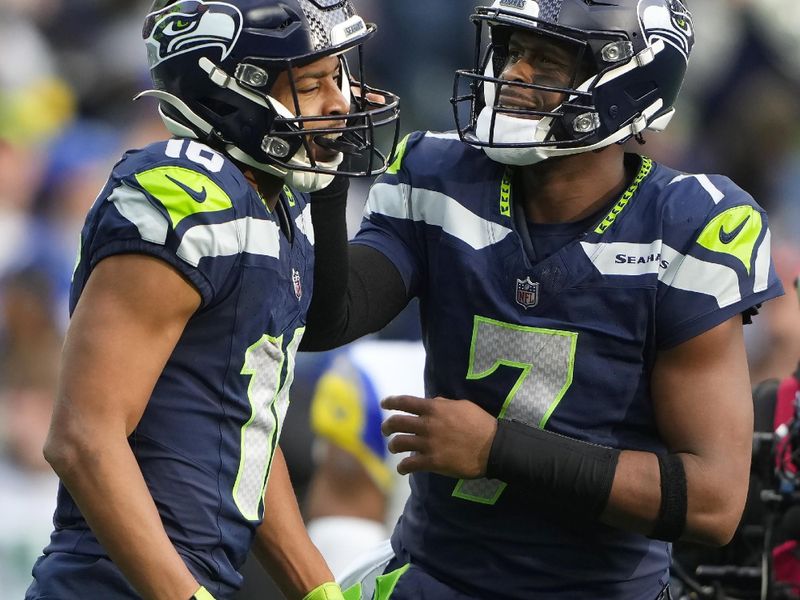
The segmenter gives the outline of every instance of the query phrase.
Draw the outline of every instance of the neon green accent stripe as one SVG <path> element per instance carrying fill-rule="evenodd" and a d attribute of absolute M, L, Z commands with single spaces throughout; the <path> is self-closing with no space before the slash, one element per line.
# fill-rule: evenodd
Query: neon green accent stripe
<path fill-rule="evenodd" d="M 166 166 L 149 170 L 136 175 L 136 180 L 144 189 L 161 203 L 167 211 L 174 229 L 185 218 L 198 213 L 222 211 L 232 207 L 231 199 L 218 185 L 205 175 L 186 168 L 171 166 Z M 195 193 L 193 197 L 187 189 Z"/>
<path fill-rule="evenodd" d="M 213 596 L 205 587 L 202 586 L 194 593 L 193 598 L 195 600 L 215 600 Z"/>
<path fill-rule="evenodd" d="M 756 249 L 756 244 L 761 234 L 763 227 L 761 214 L 751 206 L 744 205 L 731 208 L 714 217 L 708 224 L 698 238 L 698 244 L 711 251 L 730 255 L 742 262 L 748 274 L 750 274 Z"/>
<path fill-rule="evenodd" d="M 630 187 L 626 190 L 621 198 L 595 230 L 595 233 L 602 234 L 613 224 L 628 204 L 646 177 L 652 172 L 653 166 L 652 160 L 646 157 L 642 157 L 642 161 L 640 169 L 636 177 Z"/>
<path fill-rule="evenodd" d="M 339 585 L 334 582 L 327 582 L 320 585 L 308 593 L 302 600 L 342 600 L 343 596 Z"/>
<path fill-rule="evenodd" d="M 399 579 L 410 567 L 410 562 L 402 567 L 391 572 L 377 577 L 375 591 L 373 597 L 374 600 L 388 600 L 395 588 Z"/>
<path fill-rule="evenodd" d="M 296 200 L 293 192 L 287 185 L 283 185 L 283 192 L 290 206 L 292 207 L 296 206 Z"/>
<path fill-rule="evenodd" d="M 407 143 L 411 134 L 408 134 L 401 140 L 396 149 L 392 164 L 387 168 L 387 173 L 392 174 L 397 174 L 402 166 L 402 161 L 405 155 Z"/>
<path fill-rule="evenodd" d="M 355 584 L 346 590 L 343 591 L 343 600 L 362 600 L 362 586 L 360 582 Z"/>
<path fill-rule="evenodd" d="M 511 217 L 511 196 L 513 172 L 510 168 L 506 168 L 501 184 L 500 195 L 500 212 L 502 216 Z"/>

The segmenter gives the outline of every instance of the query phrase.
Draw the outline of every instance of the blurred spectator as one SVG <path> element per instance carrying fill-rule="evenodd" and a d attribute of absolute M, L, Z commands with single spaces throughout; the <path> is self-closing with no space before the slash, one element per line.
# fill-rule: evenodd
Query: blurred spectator
<path fill-rule="evenodd" d="M 356 557 L 389 537 L 408 497 L 408 478 L 397 474 L 396 465 L 404 456 L 390 454 L 381 431 L 381 424 L 386 415 L 379 402 L 388 395 L 404 394 L 425 397 L 423 377 L 425 352 L 421 342 L 383 341 L 365 339 L 334 353 L 330 364 L 317 384 L 311 405 L 311 427 L 317 438 L 315 457 L 317 465 L 305 503 L 309 534 L 328 562 L 334 575 L 340 576 Z"/>
<path fill-rule="evenodd" d="M 42 449 L 47 432 L 55 393 L 57 363 L 61 342 L 60 332 L 52 316 L 50 287 L 46 276 L 34 271 L 23 271 L 7 278 L 2 287 L 2 316 L 6 326 L 0 345 L 0 439 L 2 446 L 0 453 L 0 529 L 0 588 L 6 598 L 21 598 L 31 581 L 31 567 L 47 540 L 51 529 L 58 479 L 43 458 Z"/>
<path fill-rule="evenodd" d="M 0 4 L 0 300 L 4 305 L 0 325 L 0 387 L 4 411 L 14 416 L 45 407 L 52 383 L 49 365 L 66 318 L 65 297 L 77 247 L 77 229 L 123 147 L 140 147 L 164 134 L 147 99 L 134 103 L 132 97 L 148 85 L 145 51 L 140 37 L 142 18 L 151 5 L 151 0 L 3 0 Z M 688 170 L 728 174 L 769 210 L 777 267 L 786 287 L 800 271 L 800 67 L 800 3 L 783 0 L 689 0 L 697 28 L 697 42 L 682 101 L 672 126 L 663 134 L 648 135 L 643 153 Z M 354 0 L 360 12 L 379 25 L 379 32 L 366 46 L 366 74 L 380 86 L 398 91 L 402 99 L 404 133 L 416 129 L 453 129 L 451 97 L 454 69 L 471 66 L 473 29 L 467 17 L 480 0 Z M 793 295 L 771 303 L 746 332 L 753 382 L 786 375 L 800 356 L 800 311 Z M 310 392 L 322 357 L 309 357 L 307 370 L 298 362 L 295 399 L 284 436 L 297 441 L 293 476 L 301 489 L 311 477 L 310 446 L 305 428 Z M 33 481 L 26 495 L 3 473 L 2 500 L 1 514 L 14 516 L 0 520 L 0 547 L 6 548 L 2 526 L 39 519 L 43 512 L 36 507 L 37 484 Z M 4 417 L 5 445 L 18 447 L 23 438 L 39 446 L 33 427 Z M 418 338 L 418 325 L 413 306 L 392 324 L 392 337 Z M 351 186 L 350 230 L 358 228 L 368 180 Z M 6 591 L 7 576 L 0 564 L 0 588 L 9 598 L 21 595 Z M 7 449 L 2 465 L 20 469 L 20 458 L 10 459 Z M 298 429 L 288 427 L 296 415 Z M 37 470 L 22 469 L 25 478 Z M 27 582 L 29 564 L 21 575 Z M 49 530 L 49 513 L 42 524 Z"/>

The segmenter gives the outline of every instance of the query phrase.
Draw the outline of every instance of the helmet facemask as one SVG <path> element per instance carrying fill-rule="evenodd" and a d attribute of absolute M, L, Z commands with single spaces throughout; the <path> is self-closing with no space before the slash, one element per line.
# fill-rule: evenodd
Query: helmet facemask
<path fill-rule="evenodd" d="M 583 2 L 564 0 L 559 18 L 544 10 L 546 2 L 498 0 L 492 7 L 478 7 L 472 19 L 476 26 L 476 62 L 473 70 L 461 70 L 456 73 L 452 102 L 458 131 L 462 140 L 483 149 L 493 160 L 510 165 L 531 165 L 550 158 L 597 150 L 638 135 L 646 128 L 662 130 L 674 112 L 672 104 L 682 81 L 688 55 L 674 52 L 671 46 L 646 30 L 637 13 L 636 2 L 613 9 L 594 7 Z M 531 81 L 507 81 L 502 78 L 512 32 L 519 32 L 570 49 L 573 57 L 570 76 L 555 84 L 535 78 Z M 557 93 L 563 97 L 558 106 L 514 108 L 500 101 L 503 93 L 526 98 Z M 487 51 L 481 55 L 486 28 L 491 34 Z M 569 26 L 564 23 L 590 23 L 594 26 Z M 653 5 L 664 0 L 646 0 Z M 602 19 L 609 21 L 605 29 Z"/>
<path fill-rule="evenodd" d="M 537 70 L 532 81 L 521 81 L 503 78 L 510 56 L 521 51 L 512 28 L 500 25 L 491 26 L 492 42 L 486 54 L 482 76 L 478 77 L 478 99 L 482 101 L 475 120 L 473 137 L 494 160 L 513 165 L 530 165 L 548 158 L 541 148 L 564 148 L 575 144 L 587 143 L 593 134 L 595 121 L 593 117 L 592 95 L 589 87 L 595 79 L 589 75 L 593 68 L 589 61 L 586 45 L 545 31 L 533 33 L 543 42 L 557 48 L 566 68 L 556 75 Z M 554 96 L 561 96 L 561 101 L 554 100 Z"/>

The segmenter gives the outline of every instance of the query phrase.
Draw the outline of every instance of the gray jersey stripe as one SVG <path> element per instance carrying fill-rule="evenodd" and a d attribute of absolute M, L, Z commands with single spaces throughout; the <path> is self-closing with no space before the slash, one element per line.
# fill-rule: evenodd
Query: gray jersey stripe
<path fill-rule="evenodd" d="M 295 219 L 295 223 L 298 230 L 308 239 L 309 243 L 313 246 L 315 242 L 313 224 L 311 216 L 311 206 L 309 202 L 305 207 L 300 215 Z"/>
<path fill-rule="evenodd" d="M 199 225 L 189 228 L 182 238 L 177 255 L 188 263 L 196 267 L 203 257 L 231 256 L 242 252 L 279 258 L 280 252 L 279 227 L 273 222 L 247 217 L 224 223 L 208 225 Z"/>
<path fill-rule="evenodd" d="M 452 198 L 442 193 L 424 189 L 412 189 L 408 184 L 396 184 L 378 183 L 372 187 L 365 210 L 365 215 L 368 219 L 371 214 L 379 214 L 399 219 L 405 219 L 440 227 L 448 234 L 459 239 L 476 250 L 485 248 L 502 240 L 511 233 L 511 229 L 485 219 L 473 213 Z"/>
<path fill-rule="evenodd" d="M 656 240 L 648 244 L 639 244 L 619 242 L 595 244 L 581 243 L 582 248 L 597 270 L 604 275 L 629 276 L 637 276 L 657 274 L 659 281 L 665 285 L 681 290 L 713 296 L 721 309 L 741 300 L 738 275 L 734 269 L 720 264 L 701 260 L 690 255 L 685 255 L 670 247 L 661 240 Z"/>
<path fill-rule="evenodd" d="M 121 183 L 106 200 L 114 204 L 119 214 L 136 226 L 142 239 L 149 242 L 164 245 L 166 240 L 169 224 L 165 216 L 155 207 L 150 203 L 144 193 Z"/>

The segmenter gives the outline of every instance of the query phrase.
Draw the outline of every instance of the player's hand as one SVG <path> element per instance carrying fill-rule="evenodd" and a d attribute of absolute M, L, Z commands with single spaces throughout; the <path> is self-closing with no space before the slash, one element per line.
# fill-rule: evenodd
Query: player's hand
<path fill-rule="evenodd" d="M 366 100 L 374 104 L 381 105 L 386 105 L 386 98 L 381 94 L 371 92 L 366 93 Z M 361 89 L 359 85 L 355 82 L 351 82 L 351 93 L 353 97 L 357 98 L 361 98 Z"/>
<path fill-rule="evenodd" d="M 382 432 L 385 437 L 396 433 L 388 442 L 388 448 L 391 453 L 413 452 L 401 461 L 396 468 L 401 475 L 419 471 L 428 471 L 451 477 L 470 479 L 481 477 L 485 474 L 489 454 L 497 427 L 497 420 L 477 405 L 467 400 L 451 400 L 439 397 L 427 399 L 410 396 L 389 396 L 381 402 L 383 409 L 402 411 L 409 414 L 396 414 L 389 417 L 382 423 Z"/>

